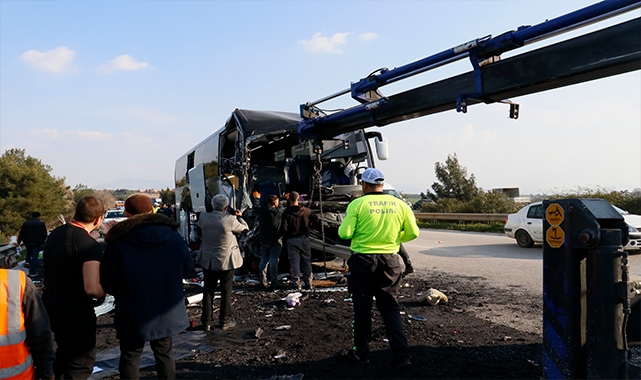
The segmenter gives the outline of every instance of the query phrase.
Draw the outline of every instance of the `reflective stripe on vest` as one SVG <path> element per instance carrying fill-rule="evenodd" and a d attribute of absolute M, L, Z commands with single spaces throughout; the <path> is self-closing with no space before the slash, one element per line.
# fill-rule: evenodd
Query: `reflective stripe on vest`
<path fill-rule="evenodd" d="M 17 270 L 10 270 L 0 269 L 0 379 L 13 377 L 20 378 L 24 377 L 19 375 L 33 376 L 33 361 L 28 349 L 26 342 L 26 331 L 24 327 L 24 317 L 22 309 L 22 301 L 24 294 L 26 283 L 26 276 L 24 272 Z"/>

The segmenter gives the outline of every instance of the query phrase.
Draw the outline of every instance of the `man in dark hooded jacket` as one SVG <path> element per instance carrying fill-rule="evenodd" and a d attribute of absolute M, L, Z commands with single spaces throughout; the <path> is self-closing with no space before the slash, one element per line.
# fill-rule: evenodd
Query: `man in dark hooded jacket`
<path fill-rule="evenodd" d="M 299 205 L 299 193 L 293 191 L 289 193 L 288 202 L 288 206 L 282 215 L 281 228 L 283 235 L 286 240 L 289 261 L 291 266 L 292 282 L 294 289 L 301 290 L 301 276 L 303 281 L 302 288 L 312 290 L 312 273 L 310 236 L 310 226 L 319 223 L 320 219 L 317 215 L 312 213 L 310 209 Z"/>
<path fill-rule="evenodd" d="M 149 341 L 154 354 L 158 378 L 163 379 L 176 379 L 176 373 L 172 350 L 172 336 L 182 331 L 190 325 L 184 301 L 182 281 L 193 269 L 194 263 L 187 246 L 177 231 L 177 223 L 163 215 L 154 214 L 151 199 L 143 195 L 134 195 L 125 200 L 125 213 L 128 218 L 112 227 L 105 238 L 107 245 L 101 266 L 101 283 L 105 291 L 115 297 L 115 326 L 120 345 L 121 354 L 119 365 L 120 377 L 124 379 L 138 379 L 140 358 L 145 342 Z"/>

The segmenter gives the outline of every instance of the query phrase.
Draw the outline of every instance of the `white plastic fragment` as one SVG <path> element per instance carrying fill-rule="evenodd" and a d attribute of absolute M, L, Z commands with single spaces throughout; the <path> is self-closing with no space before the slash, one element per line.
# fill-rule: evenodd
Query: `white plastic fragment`
<path fill-rule="evenodd" d="M 435 289 L 430 288 L 423 294 L 419 297 L 418 302 L 421 303 L 426 303 L 432 305 L 437 305 L 441 301 L 447 303 L 448 299 L 445 294 Z"/>

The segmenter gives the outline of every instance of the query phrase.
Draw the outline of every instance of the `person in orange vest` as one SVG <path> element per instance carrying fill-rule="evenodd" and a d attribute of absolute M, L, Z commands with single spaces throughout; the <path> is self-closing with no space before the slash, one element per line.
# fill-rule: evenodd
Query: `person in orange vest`
<path fill-rule="evenodd" d="M 23 271 L 4 269 L 5 261 L 0 259 L 0 379 L 12 380 L 42 378 L 54 380 L 53 364 L 55 359 L 52 336 L 49 319 L 41 299 L 35 286 L 30 278 Z"/>

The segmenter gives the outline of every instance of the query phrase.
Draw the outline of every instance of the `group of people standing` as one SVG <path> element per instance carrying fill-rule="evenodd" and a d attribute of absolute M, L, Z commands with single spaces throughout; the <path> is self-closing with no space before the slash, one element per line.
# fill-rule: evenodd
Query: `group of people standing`
<path fill-rule="evenodd" d="M 24 318 L 16 334 L 19 351 L 11 350 L 13 362 L 5 359 L 8 348 L 2 327 L 13 323 L 11 317 L 16 311 L 9 306 L 7 316 L 0 314 L 0 379 L 9 374 L 65 379 L 86 379 L 91 375 L 96 355 L 96 318 L 94 307 L 102 303 L 107 293 L 115 297 L 115 326 L 121 350 L 119 369 L 121 378 L 139 379 L 139 364 L 145 342 L 149 341 L 155 358 L 158 377 L 162 379 L 177 378 L 172 351 L 172 337 L 189 326 L 181 280 L 192 273 L 194 262 L 189 249 L 177 230 L 178 224 L 164 215 L 154 213 L 150 198 L 135 194 L 125 201 L 125 213 L 128 218 L 110 228 L 105 238 L 106 249 L 89 234 L 103 224 L 105 205 L 95 197 L 85 197 L 78 202 L 73 219 L 68 223 L 53 230 L 46 239 L 44 251 L 44 291 L 41 300 L 31 281 L 23 272 L 0 270 L 0 299 L 16 297 L 15 289 L 8 285 L 17 283 L 20 302 L 12 304 Z M 382 317 L 393 355 L 389 368 L 397 371 L 410 365 L 410 349 L 404 330 L 397 298 L 403 271 L 400 244 L 416 238 L 419 232 L 414 215 L 408 205 L 391 195 L 382 193 L 384 175 L 377 169 L 369 168 L 360 176 L 363 195 L 350 203 L 338 231 L 340 237 L 351 241 L 352 254 L 348 262 L 347 282 L 354 309 L 352 328 L 354 345 L 346 355 L 355 364 L 368 364 L 369 360 L 373 299 Z M 225 331 L 236 324 L 231 317 L 231 294 L 234 271 L 242 265 L 242 258 L 235 235 L 248 229 L 240 211 L 230 211 L 228 197 L 219 193 L 212 198 L 213 211 L 201 214 L 198 222 L 203 238 L 197 264 L 203 268 L 204 280 L 202 327 L 208 332 L 211 328 L 213 296 L 219 282 L 222 296 L 218 326 Z M 278 258 L 285 238 L 294 289 L 312 289 L 310 226 L 321 221 L 318 216 L 298 203 L 300 195 L 292 191 L 288 197 L 288 208 L 280 208 L 278 196 L 270 196 L 259 212 L 261 251 L 259 273 L 262 285 L 278 288 Z M 58 346 L 54 357 L 51 339 L 51 330 Z M 8 276 L 6 272 L 22 273 L 22 276 Z"/>
<path fill-rule="evenodd" d="M 275 195 L 269 195 L 267 202 L 259 208 L 258 217 L 260 227 L 259 231 L 260 251 L 261 255 L 259 267 L 259 275 L 261 283 L 264 287 L 270 287 L 276 289 L 286 287 L 278 280 L 278 272 L 279 260 L 284 238 L 290 264 L 292 288 L 296 290 L 305 289 L 312 289 L 312 274 L 311 251 L 309 236 L 311 226 L 320 222 L 320 218 L 308 208 L 299 205 L 300 193 L 293 191 L 288 194 L 287 199 L 288 206 L 285 208 L 279 207 L 279 198 Z"/>
<path fill-rule="evenodd" d="M 166 216 L 154 213 L 150 198 L 143 195 L 134 195 L 125 200 L 125 214 L 128 219 L 111 227 L 105 237 L 106 249 L 89 234 L 103 225 L 105 205 L 96 197 L 85 197 L 77 203 L 72 221 L 52 230 L 44 244 L 44 289 L 41 299 L 28 277 L 25 281 L 15 276 L 19 271 L 5 271 L 17 278 L 19 286 L 9 286 L 17 282 L 0 281 L 0 299 L 9 299 L 22 293 L 24 301 L 20 304 L 8 302 L 7 315 L 0 313 L 0 378 L 29 378 L 86 379 L 92 374 L 95 361 L 97 318 L 93 307 L 102 304 L 107 293 L 114 296 L 116 306 L 114 322 L 120 345 L 119 371 L 121 378 L 138 379 L 140 359 L 145 342 L 149 341 L 155 358 L 158 377 L 162 379 L 177 378 L 172 351 L 172 336 L 186 329 L 189 325 L 182 287 L 182 279 L 189 276 L 193 269 L 194 263 L 187 245 L 177 231 L 178 224 Z M 11 338 L 14 315 L 23 315 L 22 333 L 11 339 L 22 337 L 22 347 L 26 346 L 31 355 L 23 355 L 12 345 L 5 345 L 2 326 L 6 323 L 9 327 L 7 339 Z M 51 338 L 53 332 L 57 348 L 54 354 Z M 13 348 L 10 355 L 4 355 L 9 348 Z M 4 272 L 0 270 L 0 280 L 4 278 Z"/>

